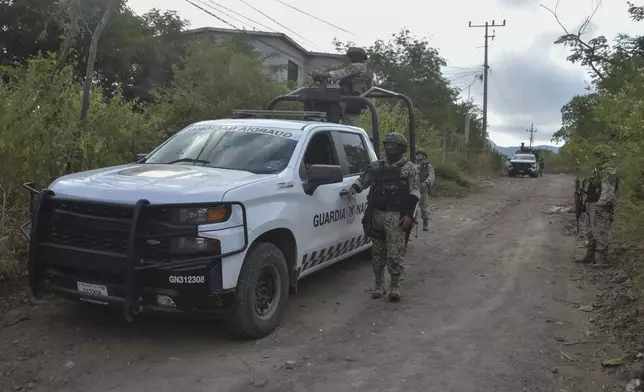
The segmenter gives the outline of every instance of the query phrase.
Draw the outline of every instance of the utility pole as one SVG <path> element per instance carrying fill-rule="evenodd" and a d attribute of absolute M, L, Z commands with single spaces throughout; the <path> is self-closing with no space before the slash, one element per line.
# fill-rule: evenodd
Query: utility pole
<path fill-rule="evenodd" d="M 489 36 L 489 27 L 502 27 L 506 26 L 506 20 L 504 19 L 502 24 L 495 24 L 494 19 L 491 24 L 487 22 L 483 25 L 472 25 L 471 20 L 469 23 L 469 27 L 472 28 L 473 27 L 478 28 L 485 27 L 485 33 L 484 37 L 485 41 L 484 64 L 484 87 L 483 110 L 483 128 L 484 132 L 487 132 L 487 107 L 488 85 L 488 38 L 492 38 L 492 41 L 495 37 L 495 30 L 493 30 L 493 34 Z"/>
<path fill-rule="evenodd" d="M 534 129 L 533 124 L 531 124 L 531 127 L 525 131 L 530 133 L 530 143 L 529 147 L 531 148 L 533 147 L 534 139 L 534 133 L 538 132 L 537 131 L 537 129 Z"/>

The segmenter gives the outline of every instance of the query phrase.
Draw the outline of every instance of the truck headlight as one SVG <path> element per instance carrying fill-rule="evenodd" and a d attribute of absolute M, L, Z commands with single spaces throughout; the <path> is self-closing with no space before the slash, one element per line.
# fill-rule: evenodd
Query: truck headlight
<path fill-rule="evenodd" d="M 180 254 L 202 253 L 215 254 L 221 254 L 221 249 L 219 240 L 199 237 L 181 237 L 179 238 L 175 238 L 171 240 L 171 253 Z"/>
<path fill-rule="evenodd" d="M 202 208 L 183 208 L 179 209 L 179 223 L 186 224 L 194 223 L 196 224 L 225 222 L 231 217 L 231 205 L 223 205 L 221 206 Z"/>

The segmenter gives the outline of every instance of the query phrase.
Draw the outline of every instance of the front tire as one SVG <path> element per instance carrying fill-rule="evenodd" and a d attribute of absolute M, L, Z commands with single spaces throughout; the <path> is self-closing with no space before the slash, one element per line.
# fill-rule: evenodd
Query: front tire
<path fill-rule="evenodd" d="M 231 333 L 245 339 L 257 339 L 265 337 L 275 330 L 283 318 L 288 303 L 289 283 L 288 268 L 286 258 L 279 248 L 271 243 L 261 242 L 252 245 L 247 254 L 238 281 L 232 316 L 227 321 L 227 326 Z"/>

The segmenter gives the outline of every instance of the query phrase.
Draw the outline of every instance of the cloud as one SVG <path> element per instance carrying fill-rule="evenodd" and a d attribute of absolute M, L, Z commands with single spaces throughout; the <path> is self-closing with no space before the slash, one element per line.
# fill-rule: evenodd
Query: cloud
<path fill-rule="evenodd" d="M 505 139 L 525 140 L 530 136 L 525 131 L 532 123 L 540 131 L 534 137 L 547 142 L 560 126 L 560 110 L 574 95 L 584 93 L 585 83 L 585 74 L 582 68 L 568 66 L 560 60 L 556 62 L 551 53 L 556 32 L 538 36 L 528 50 L 522 53 L 504 54 L 490 61 L 488 89 L 488 119 L 490 133 L 505 134 Z M 472 89 L 482 96 L 482 85 L 478 84 Z"/>

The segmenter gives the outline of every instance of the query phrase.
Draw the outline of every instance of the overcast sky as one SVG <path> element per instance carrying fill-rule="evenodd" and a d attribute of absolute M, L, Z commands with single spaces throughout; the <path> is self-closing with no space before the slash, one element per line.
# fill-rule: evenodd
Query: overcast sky
<path fill-rule="evenodd" d="M 276 0 L 191 0 L 203 7 L 222 5 L 275 30 L 283 32 L 310 50 L 334 52 L 333 38 L 368 46 L 378 39 L 386 39 L 406 27 L 416 36 L 427 39 L 449 63 L 444 72 L 456 87 L 463 88 L 462 94 L 466 99 L 469 93 L 482 106 L 483 87 L 481 82 L 475 82 L 476 75 L 482 73 L 484 36 L 484 28 L 468 28 L 468 21 L 475 25 L 495 20 L 499 25 L 506 18 L 507 26 L 494 28 L 496 37 L 490 44 L 489 58 L 490 67 L 488 105 L 488 128 L 491 139 L 498 145 L 515 146 L 530 138 L 526 130 L 534 122 L 536 144 L 550 144 L 550 138 L 560 125 L 560 108 L 576 94 L 583 93 L 588 80 L 586 70 L 566 62 L 567 50 L 552 43 L 561 34 L 561 29 L 551 15 L 538 4 L 554 7 L 556 0 L 401 0 L 394 2 L 376 2 L 364 0 L 331 0 L 321 1 L 299 0 L 280 0 L 338 27 L 333 27 L 296 11 Z M 590 35 L 605 35 L 611 39 L 618 33 L 638 33 L 637 25 L 628 19 L 626 0 L 604 0 L 592 23 Z M 130 7 L 137 13 L 143 13 L 152 8 L 175 10 L 195 28 L 207 26 L 230 27 L 183 0 L 129 0 Z M 578 26 L 600 0 L 561 0 L 558 11 L 561 21 L 571 30 Z M 287 30 L 251 8 L 250 4 L 292 31 Z M 217 13 L 238 28 L 242 28 L 242 23 Z M 245 28 L 265 29 L 247 22 Z M 243 21 L 241 17 L 228 13 L 234 17 Z"/>

